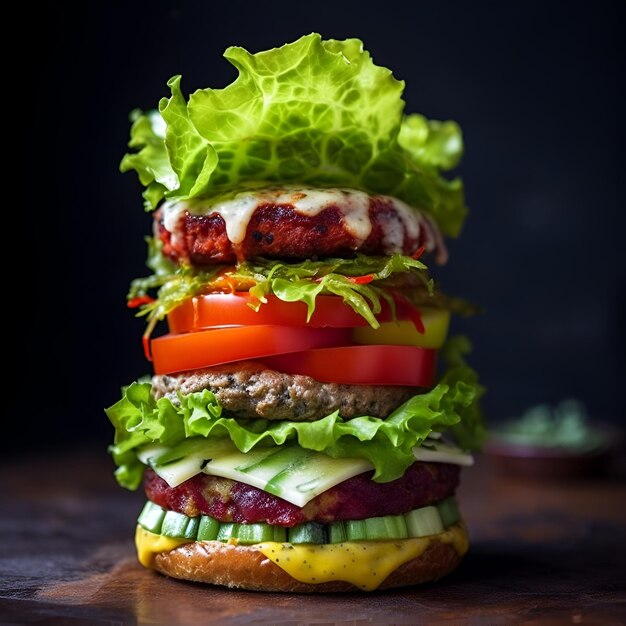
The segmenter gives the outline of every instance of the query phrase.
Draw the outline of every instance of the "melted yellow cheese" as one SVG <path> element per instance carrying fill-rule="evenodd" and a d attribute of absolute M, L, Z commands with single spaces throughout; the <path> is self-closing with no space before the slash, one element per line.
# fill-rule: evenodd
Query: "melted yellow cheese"
<path fill-rule="evenodd" d="M 296 580 L 313 584 L 331 581 L 347 581 L 364 590 L 374 590 L 396 569 L 406 562 L 419 556 L 424 553 L 432 541 L 451 544 L 460 556 L 464 555 L 468 549 L 468 539 L 463 523 L 457 523 L 442 533 L 428 537 L 396 540 L 348 542 L 334 544 L 314 545 L 271 542 L 260 543 L 255 546 L 271 561 L 280 567 Z M 174 549 L 186 543 L 190 543 L 190 539 L 175 539 L 152 533 L 137 525 L 135 540 L 139 562 L 146 567 L 152 567 L 154 555 Z"/>
<path fill-rule="evenodd" d="M 146 567 L 151 567 L 155 554 L 168 551 L 178 547 L 186 543 L 190 543 L 190 539 L 179 539 L 166 537 L 152 533 L 137 525 L 135 537 L 135 542 L 140 563 Z"/>
<path fill-rule="evenodd" d="M 406 562 L 418 557 L 425 552 L 432 541 L 451 544 L 460 555 L 464 555 L 468 548 L 467 534 L 462 524 L 456 524 L 440 534 L 428 537 L 397 540 L 349 542 L 336 544 L 314 545 L 266 542 L 257 545 L 258 549 L 271 561 L 280 567 L 296 580 L 307 583 L 315 584 L 331 581 L 347 581 L 364 590 L 374 590 L 396 569 Z"/>

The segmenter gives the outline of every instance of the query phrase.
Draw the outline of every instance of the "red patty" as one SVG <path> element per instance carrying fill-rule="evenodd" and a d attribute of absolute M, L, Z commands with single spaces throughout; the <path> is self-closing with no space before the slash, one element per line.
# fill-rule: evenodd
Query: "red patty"
<path fill-rule="evenodd" d="M 305 216 L 295 211 L 292 205 L 267 203 L 260 205 L 253 214 L 248 225 L 245 238 L 240 244 L 233 244 L 227 237 L 224 220 L 217 212 L 206 216 L 184 213 L 176 229 L 176 236 L 165 229 L 158 213 L 156 217 L 164 254 L 174 260 L 184 260 L 196 265 L 236 262 L 257 257 L 289 259 L 301 259 L 323 257 L 346 257 L 358 252 L 371 255 L 384 255 L 396 252 L 412 254 L 423 244 L 428 228 L 420 228 L 420 235 L 417 239 L 408 235 L 393 204 L 383 198 L 371 197 L 369 215 L 372 225 L 371 233 L 365 241 L 359 241 L 345 228 L 340 209 L 330 206 L 314 216 Z M 385 235 L 387 227 L 404 232 L 402 249 L 391 249 Z"/>
<path fill-rule="evenodd" d="M 307 521 L 328 522 L 399 514 L 439 501 L 453 494 L 459 482 L 459 467 L 455 465 L 416 462 L 400 479 L 385 483 L 378 483 L 371 480 L 372 472 L 368 472 L 346 480 L 313 499 L 302 508 L 252 486 L 228 479 L 200 474 L 173 488 L 151 470 L 145 471 L 144 486 L 148 499 L 164 508 L 184 513 L 189 516 L 205 514 L 224 522 L 250 523 L 264 522 L 276 525 L 290 526 Z"/>

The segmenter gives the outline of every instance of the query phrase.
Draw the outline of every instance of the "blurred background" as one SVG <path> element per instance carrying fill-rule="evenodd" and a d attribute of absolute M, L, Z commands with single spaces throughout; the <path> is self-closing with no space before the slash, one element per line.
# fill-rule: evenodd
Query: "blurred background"
<path fill-rule="evenodd" d="M 488 389 L 483 406 L 491 422 L 518 415 L 530 406 L 574 396 L 584 402 L 593 418 L 619 423 L 625 415 L 617 388 L 624 377 L 625 272 L 618 242 L 624 240 L 617 210 L 618 151 L 617 84 L 617 3 L 523 2 L 332 2 L 137 2 L 49 3 L 28 22 L 14 60 L 24 64 L 18 96 L 26 117 L 18 142 L 29 155 L 19 233 L 34 251 L 35 278 L 26 280 L 29 295 L 19 317 L 28 324 L 25 352 L 29 365 L 21 394 L 10 394 L 9 414 L 22 414 L 30 400 L 33 415 L 17 445 L 50 445 L 86 440 L 106 447 L 113 432 L 101 409 L 118 400 L 120 387 L 149 371 L 140 346 L 144 323 L 125 307 L 125 295 L 130 279 L 146 274 L 144 238 L 152 222 L 142 209 L 141 188 L 134 173 L 122 175 L 117 171 L 129 134 L 128 113 L 134 108 L 152 109 L 167 92 L 166 80 L 181 72 L 186 93 L 208 86 L 224 87 L 237 73 L 221 56 L 228 45 L 240 45 L 253 52 L 274 47 L 315 30 L 327 38 L 361 37 L 377 64 L 392 68 L 396 77 L 406 81 L 406 110 L 461 123 L 467 148 L 459 173 L 465 182 L 470 214 L 461 238 L 452 242 L 449 266 L 433 273 L 448 293 L 461 296 L 484 308 L 484 315 L 454 321 L 454 329 L 469 334 L 475 347 L 471 360 Z M 5 132 L 15 131 L 11 118 L 5 117 Z"/>

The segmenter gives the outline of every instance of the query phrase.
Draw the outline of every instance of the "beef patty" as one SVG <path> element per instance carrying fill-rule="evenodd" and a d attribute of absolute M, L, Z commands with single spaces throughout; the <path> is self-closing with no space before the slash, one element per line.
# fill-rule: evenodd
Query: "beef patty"
<path fill-rule="evenodd" d="M 431 251 L 440 265 L 447 261 L 447 250 L 435 223 L 425 215 L 404 208 L 394 199 L 381 196 L 370 196 L 368 209 L 356 222 L 361 225 L 365 222 L 367 236 L 361 238 L 346 215 L 350 213 L 351 206 L 348 201 L 331 202 L 312 214 L 304 214 L 297 209 L 298 196 L 292 194 L 277 200 L 266 193 L 261 194 L 251 214 L 245 216 L 239 211 L 236 224 L 246 223 L 240 234 L 241 240 L 233 241 L 226 218 L 218 210 L 205 213 L 186 210 L 183 205 L 176 205 L 175 211 L 158 211 L 155 215 L 155 232 L 163 243 L 162 253 L 172 259 L 194 265 L 229 264 L 258 257 L 293 260 L 329 257 L 349 258 L 357 252 L 370 255 L 411 254 L 423 245 L 427 253 Z"/>
<path fill-rule="evenodd" d="M 376 386 L 323 383 L 304 375 L 291 375 L 270 370 L 258 363 L 245 361 L 230 363 L 188 372 L 156 375 L 152 378 L 153 393 L 157 399 L 164 396 L 177 403 L 179 393 L 185 395 L 207 389 L 215 394 L 223 408 L 236 418 L 263 418 L 273 420 L 312 421 L 322 418 L 338 410 L 342 418 L 347 419 L 362 416 L 385 418 L 396 408 L 416 393 L 416 388 L 397 386 Z"/>
<path fill-rule="evenodd" d="M 299 507 L 278 497 L 241 482 L 219 477 L 200 474 L 173 488 L 151 470 L 145 471 L 144 486 L 148 499 L 166 509 L 180 512 L 189 516 L 208 515 L 222 522 L 250 523 L 263 522 L 276 525 L 289 526 L 308 521 L 328 523 L 339 520 L 350 520 L 389 515 L 398 515 L 419 507 L 430 505 L 453 494 L 459 482 L 459 467 L 451 464 L 415 462 L 401 478 L 385 483 L 378 483 L 371 480 L 373 472 L 367 472 L 351 478 L 331 488 L 313 499 L 303 507 Z"/>

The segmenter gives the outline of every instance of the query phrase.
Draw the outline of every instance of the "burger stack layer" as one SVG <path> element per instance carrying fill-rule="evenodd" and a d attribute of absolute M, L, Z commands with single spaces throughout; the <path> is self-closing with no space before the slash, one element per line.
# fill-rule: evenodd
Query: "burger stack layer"
<path fill-rule="evenodd" d="M 141 564 L 175 578 L 254 590 L 299 592 L 368 591 L 433 581 L 455 569 L 469 545 L 455 495 L 461 467 L 469 465 L 485 434 L 479 404 L 483 390 L 464 358 L 470 343 L 463 337 L 447 338 L 450 314 L 469 312 L 469 304 L 440 292 L 426 265 L 447 263 L 445 236 L 458 236 L 466 214 L 461 181 L 441 174 L 457 165 L 463 149 L 458 125 L 404 114 L 403 83 L 373 61 L 359 40 L 325 40 L 313 33 L 283 47 L 255 54 L 233 47 L 224 54 L 239 70 L 239 77 L 226 88 L 198 90 L 186 100 L 179 75 L 170 80 L 171 96 L 160 101 L 158 110 L 132 113 L 130 149 L 120 169 L 136 171 L 144 187 L 145 207 L 154 214 L 153 235 L 147 239 L 149 276 L 132 281 L 127 303 L 147 319 L 144 348 L 154 373 L 125 387 L 121 399 L 106 411 L 116 431 L 112 452 L 120 485 L 145 491 L 146 502 L 137 519 L 136 546 Z"/>

